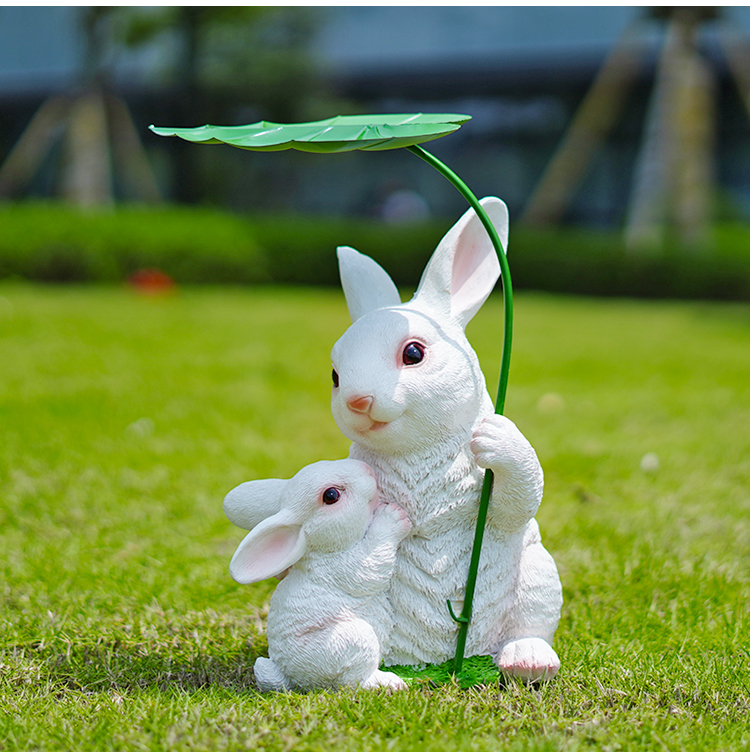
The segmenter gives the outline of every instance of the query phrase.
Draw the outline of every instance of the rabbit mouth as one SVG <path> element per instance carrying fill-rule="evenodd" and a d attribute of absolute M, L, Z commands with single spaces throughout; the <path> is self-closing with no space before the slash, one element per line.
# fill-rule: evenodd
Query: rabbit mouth
<path fill-rule="evenodd" d="M 378 421 L 368 418 L 367 421 L 359 422 L 350 424 L 352 430 L 359 436 L 366 436 L 373 432 L 378 432 L 383 430 L 391 424 L 388 422 Z"/>

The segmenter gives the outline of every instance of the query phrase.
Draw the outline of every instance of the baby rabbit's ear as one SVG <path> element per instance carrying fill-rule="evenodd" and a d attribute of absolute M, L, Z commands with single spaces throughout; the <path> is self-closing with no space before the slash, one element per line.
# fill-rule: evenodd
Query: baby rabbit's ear
<path fill-rule="evenodd" d="M 488 233 L 474 210 L 470 208 L 442 239 L 427 265 L 413 300 L 419 305 L 456 320 L 464 329 L 491 292 L 500 274 L 500 264 Z M 499 198 L 487 197 L 480 202 L 498 233 L 503 249 L 507 249 L 508 233 L 508 213 L 506 205 Z"/>
<path fill-rule="evenodd" d="M 305 538 L 299 518 L 292 515 L 289 510 L 285 509 L 258 524 L 241 542 L 231 560 L 229 568 L 231 577 L 240 584 L 247 584 L 257 582 L 279 574 L 296 563 L 306 551 Z"/>
<path fill-rule="evenodd" d="M 369 312 L 376 309 L 400 305 L 401 301 L 397 288 L 388 274 L 384 269 L 368 256 L 362 254 L 350 247 L 338 247 L 337 252 L 341 280 L 351 318 L 353 322 Z"/>
<path fill-rule="evenodd" d="M 267 479 L 244 482 L 230 491 L 226 496 L 223 503 L 223 510 L 230 522 L 241 528 L 248 530 L 252 529 L 265 519 L 279 512 L 281 505 L 282 492 L 288 480 L 274 479 Z"/>

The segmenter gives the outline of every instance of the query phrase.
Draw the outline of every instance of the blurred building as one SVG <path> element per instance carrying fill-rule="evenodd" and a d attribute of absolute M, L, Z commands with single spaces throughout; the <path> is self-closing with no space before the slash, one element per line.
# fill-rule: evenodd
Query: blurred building
<path fill-rule="evenodd" d="M 474 118 L 454 135 L 434 142 L 430 149 L 456 169 L 478 195 L 495 194 L 505 198 L 513 214 L 520 214 L 608 53 L 632 24 L 646 15 L 645 9 L 631 7 L 335 6 L 320 8 L 308 47 L 311 65 L 318 70 L 330 103 L 342 112 L 454 112 L 471 114 Z M 264 155 L 218 147 L 190 148 L 200 152 L 202 197 L 235 209 L 292 210 L 321 213 L 408 216 L 410 206 L 420 214 L 452 215 L 463 210 L 464 201 L 418 160 L 405 152 L 361 153 L 324 157 L 294 153 Z M 18 7 L 0 7 L 0 162 L 10 150 L 39 106 L 50 95 L 78 85 L 87 52 L 78 7 Z M 565 218 L 569 221 L 604 226 L 622 223 L 663 33 L 661 23 L 643 20 L 644 50 L 637 77 L 620 117 L 590 165 Z M 166 62 L 175 58 L 176 36 L 165 34 L 137 50 L 118 48 L 107 61 L 110 84 L 127 101 L 168 197 L 185 198 L 173 162 L 179 158 L 176 143 L 149 134 L 147 125 L 193 126 L 205 121 L 184 122 L 184 91 L 164 74 Z M 725 203 L 740 212 L 750 212 L 750 174 L 742 167 L 750 163 L 750 122 L 710 24 L 700 34 L 700 48 L 714 70 L 718 118 L 716 171 Z M 211 117 L 229 125 L 268 118 L 255 102 L 214 96 Z M 727 23 L 750 32 L 750 7 L 725 9 Z M 51 188 L 42 176 L 33 189 L 42 194 Z M 410 201 L 391 209 L 398 198 Z M 326 110 L 316 117 L 337 114 Z"/>

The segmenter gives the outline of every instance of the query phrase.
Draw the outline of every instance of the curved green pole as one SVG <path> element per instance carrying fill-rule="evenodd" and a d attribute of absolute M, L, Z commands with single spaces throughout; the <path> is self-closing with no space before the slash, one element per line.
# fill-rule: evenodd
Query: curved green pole
<path fill-rule="evenodd" d="M 500 262 L 504 301 L 504 334 L 499 383 L 495 407 L 496 414 L 503 414 L 507 388 L 512 341 L 513 313 L 512 288 L 508 261 L 496 230 L 479 201 L 462 180 L 442 162 L 417 144 L 406 148 L 434 167 L 450 181 L 464 197 L 475 211 L 488 233 L 498 256 Z M 456 615 L 448 599 L 448 608 L 452 618 L 460 624 L 453 670 L 455 675 L 461 671 L 472 608 L 482 544 L 493 479 L 492 471 L 488 469 L 485 473 L 466 587 L 463 607 L 460 615 Z"/>

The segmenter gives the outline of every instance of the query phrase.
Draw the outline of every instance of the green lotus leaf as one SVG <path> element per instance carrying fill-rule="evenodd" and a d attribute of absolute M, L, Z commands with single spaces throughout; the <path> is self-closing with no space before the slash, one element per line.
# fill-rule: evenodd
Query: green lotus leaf
<path fill-rule="evenodd" d="M 188 141 L 207 144 L 222 143 L 244 149 L 260 151 L 277 151 L 289 149 L 319 153 L 332 153 L 359 150 L 376 151 L 408 147 L 435 139 L 453 132 L 472 117 L 467 115 L 430 114 L 397 114 L 338 116 L 321 121 L 293 124 L 281 124 L 262 121 L 251 125 L 235 126 L 217 126 L 207 125 L 195 128 L 169 128 L 150 126 L 152 132 L 162 136 L 177 136 Z"/>

